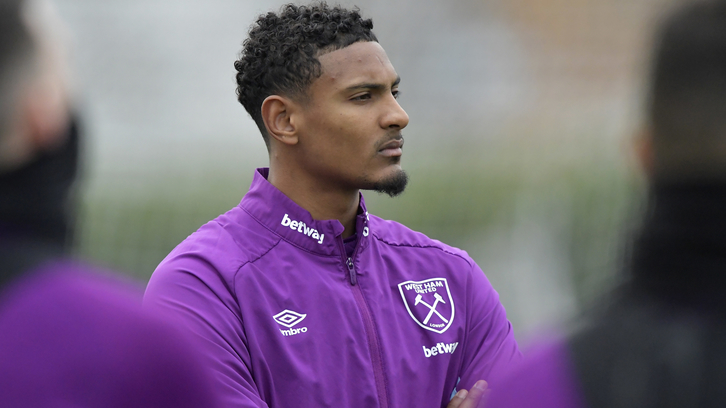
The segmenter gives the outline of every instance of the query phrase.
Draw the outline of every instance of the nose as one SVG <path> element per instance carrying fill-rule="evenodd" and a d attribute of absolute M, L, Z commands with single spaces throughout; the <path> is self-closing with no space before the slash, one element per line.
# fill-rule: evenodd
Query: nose
<path fill-rule="evenodd" d="M 386 129 L 393 128 L 403 129 L 409 124 L 409 117 L 394 97 L 390 94 L 388 104 L 386 104 L 384 115 L 382 117 L 381 126 Z"/>

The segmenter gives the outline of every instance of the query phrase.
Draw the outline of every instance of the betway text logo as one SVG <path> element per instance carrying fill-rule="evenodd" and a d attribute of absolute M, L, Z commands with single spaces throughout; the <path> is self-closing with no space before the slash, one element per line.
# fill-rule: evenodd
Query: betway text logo
<path fill-rule="evenodd" d="M 452 354 L 458 345 L 458 342 L 447 344 L 440 342 L 434 346 L 430 348 L 423 346 L 423 349 L 425 357 L 429 358 L 436 355 L 441 354 L 447 353 Z"/>
<path fill-rule="evenodd" d="M 316 229 L 310 228 L 302 221 L 291 220 L 287 214 L 285 214 L 281 222 L 282 226 L 288 227 L 293 230 L 312 238 L 316 240 L 318 244 L 322 244 L 324 238 L 324 234 L 319 233 Z"/>

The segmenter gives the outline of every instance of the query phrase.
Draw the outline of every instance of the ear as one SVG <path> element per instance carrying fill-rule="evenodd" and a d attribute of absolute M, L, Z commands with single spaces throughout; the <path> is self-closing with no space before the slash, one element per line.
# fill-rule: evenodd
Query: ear
<path fill-rule="evenodd" d="M 298 137 L 295 124 L 295 105 L 293 101 L 287 98 L 277 95 L 271 95 L 264 100 L 261 107 L 262 118 L 265 124 L 268 134 L 271 138 L 280 142 L 286 145 L 294 145 L 298 143 Z"/>
<path fill-rule="evenodd" d="M 22 113 L 30 143 L 36 151 L 50 150 L 62 142 L 69 119 L 69 111 L 66 97 L 60 84 L 46 78 L 42 78 L 30 86 L 22 105 Z"/>
<path fill-rule="evenodd" d="M 654 159 L 655 161 L 652 135 L 652 131 L 648 128 L 644 128 L 635 135 L 633 145 L 636 159 L 641 169 L 647 177 L 651 177 L 654 171 Z"/>

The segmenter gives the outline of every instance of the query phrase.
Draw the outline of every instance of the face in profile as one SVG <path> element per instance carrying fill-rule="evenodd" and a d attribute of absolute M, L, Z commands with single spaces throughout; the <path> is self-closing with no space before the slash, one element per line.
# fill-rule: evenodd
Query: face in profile
<path fill-rule="evenodd" d="M 367 189 L 379 191 L 393 196 L 403 191 L 407 178 L 401 167 L 403 140 L 401 131 L 408 125 L 408 116 L 397 102 L 399 78 L 382 47 L 377 42 L 357 42 L 347 47 L 324 54 L 318 58 L 322 68 L 322 75 L 310 85 L 298 124 L 300 157 L 306 170 L 318 179 L 327 180 L 329 184 L 338 188 L 354 190 Z"/>
<path fill-rule="evenodd" d="M 22 166 L 40 153 L 52 151 L 63 145 L 67 138 L 70 121 L 70 94 L 68 76 L 68 62 L 66 54 L 66 32 L 63 24 L 52 5 L 46 0 L 26 0 L 18 4 L 20 21 L 22 28 L 16 28 L 17 34 L 8 33 L 25 53 L 9 62 L 17 65 L 9 71 L 14 73 L 4 78 L 9 88 L 7 105 L 3 105 L 4 112 L 13 112 L 8 123 L 0 131 L 0 172 L 4 173 Z"/>
<path fill-rule="evenodd" d="M 70 73 L 68 53 L 69 35 L 65 25 L 53 4 L 46 0 L 28 0 L 24 3 L 23 18 L 34 40 L 37 54 L 36 61 L 37 66 L 34 71 L 29 92 L 30 96 L 28 104 L 29 118 L 32 122 L 31 128 L 34 132 L 33 140 L 39 150 L 49 149 L 63 143 L 70 120 Z"/>

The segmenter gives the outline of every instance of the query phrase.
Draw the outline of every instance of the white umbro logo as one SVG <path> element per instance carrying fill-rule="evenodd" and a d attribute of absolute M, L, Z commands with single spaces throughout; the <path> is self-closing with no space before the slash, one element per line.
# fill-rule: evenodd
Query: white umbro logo
<path fill-rule="evenodd" d="M 288 310 L 287 309 L 273 316 L 276 322 L 284 326 L 289 328 L 301 322 L 306 316 L 306 314 L 301 314 L 294 311 Z"/>
<path fill-rule="evenodd" d="M 307 332 L 307 327 L 293 328 L 293 327 L 301 322 L 307 315 L 286 309 L 283 311 L 273 316 L 273 318 L 277 323 L 290 329 L 286 330 L 280 329 L 280 332 L 285 336 L 289 336 Z"/>

